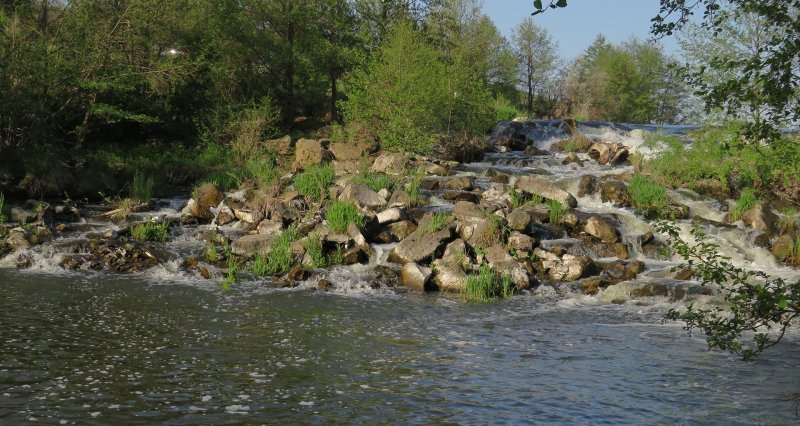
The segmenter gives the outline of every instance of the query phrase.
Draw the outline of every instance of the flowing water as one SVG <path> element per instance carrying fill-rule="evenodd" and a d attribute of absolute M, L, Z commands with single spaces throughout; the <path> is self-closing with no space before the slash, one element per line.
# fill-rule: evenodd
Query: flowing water
<path fill-rule="evenodd" d="M 205 280 L 195 273 L 180 270 L 180 259 L 205 247 L 194 237 L 199 230 L 183 229 L 160 249 L 175 259 L 140 274 L 122 275 L 85 271 L 65 272 L 58 269 L 59 241 L 0 259 L 0 423 L 93 424 L 321 424 L 325 423 L 500 424 L 530 423 L 597 424 L 797 424 L 795 395 L 800 391 L 800 336 L 795 332 L 755 361 L 746 363 L 724 352 L 708 351 L 702 336 L 687 336 L 678 324 L 660 322 L 668 308 L 682 305 L 666 297 L 630 298 L 631 289 L 644 283 L 668 281 L 666 272 L 677 260 L 640 257 L 648 270 L 634 282 L 617 284 L 593 297 L 571 292 L 568 287 L 542 287 L 503 302 L 469 306 L 453 295 L 403 293 L 375 284 L 373 265 L 384 263 L 391 245 L 376 246 L 370 265 L 334 269 L 324 274 L 337 285 L 331 293 L 315 291 L 316 282 L 308 282 L 296 289 L 278 290 L 257 280 L 246 280 L 225 294 L 218 289 L 219 279 Z M 626 167 L 560 165 L 561 155 L 534 158 L 515 152 L 488 155 L 485 162 L 462 166 L 460 173 L 481 175 L 489 166 L 515 174 L 541 171 L 564 188 L 573 188 L 582 174 L 620 173 Z M 735 263 L 794 279 L 798 271 L 778 265 L 765 250 L 751 246 L 747 229 L 706 226 L 707 233 Z M 620 217 L 622 235 L 635 236 L 649 228 L 629 210 L 612 207 L 591 196 L 578 199 L 581 211 L 612 213 Z M 580 130 L 637 147 L 643 142 L 636 130 L 598 123 Z M 670 194 L 693 209 L 691 214 L 713 220 L 721 219 L 719 206 L 685 191 Z M 544 149 L 562 135 L 548 126 L 532 129 L 529 137 Z M 172 200 L 150 215 L 175 216 L 181 202 Z M 31 269 L 14 270 L 19 254 L 30 259 Z M 109 224 L 86 223 L 83 231 L 103 231 Z"/>

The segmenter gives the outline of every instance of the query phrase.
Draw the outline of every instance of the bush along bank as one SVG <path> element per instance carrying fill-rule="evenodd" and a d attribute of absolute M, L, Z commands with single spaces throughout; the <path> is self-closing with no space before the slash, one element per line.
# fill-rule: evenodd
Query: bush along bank
<path fill-rule="evenodd" d="M 139 271 L 180 257 L 183 271 L 219 281 L 224 289 L 233 288 L 238 281 L 255 279 L 286 287 L 316 282 L 321 290 L 334 290 L 339 284 L 326 280 L 320 270 L 338 265 L 372 264 L 381 283 L 406 291 L 440 291 L 457 294 L 467 301 L 478 302 L 502 298 L 545 284 L 590 294 L 635 278 L 646 269 L 640 258 L 668 258 L 667 248 L 659 237 L 650 233 L 631 237 L 616 214 L 581 211 L 577 198 L 594 196 L 619 207 L 629 207 L 640 216 L 681 220 L 690 217 L 690 207 L 674 202 L 653 173 L 630 173 L 628 147 L 613 141 L 591 140 L 568 154 L 577 154 L 579 163 L 562 165 L 580 171 L 582 164 L 621 168 L 622 174 L 585 174 L 573 195 L 544 174 L 510 174 L 501 167 L 488 166 L 476 173 L 454 161 L 376 151 L 374 144 L 345 143 L 323 138 L 283 138 L 266 141 L 263 149 L 279 154 L 251 178 L 242 180 L 239 186 L 226 188 L 213 181 L 198 185 L 180 211 L 160 217 L 136 211 L 158 207 L 152 199 L 142 203 L 145 207 L 120 211 L 120 207 L 106 206 L 102 211 L 73 205 L 40 205 L 35 202 L 4 210 L 12 223 L 4 225 L 1 266 L 37 267 L 36 247 L 68 235 L 80 236 L 57 256 L 61 268 L 109 270 L 118 272 Z M 762 237 L 764 245 L 785 244 L 788 261 L 797 256 L 796 220 L 769 213 L 760 198 L 744 194 L 740 215 L 741 225 L 772 232 L 771 237 Z M 524 144 L 530 160 L 556 154 L 560 165 L 564 154 L 535 150 L 524 139 L 525 127 L 538 123 L 504 123 L 496 129 L 485 148 L 500 153 Z M 634 296 L 686 297 L 690 283 L 680 290 L 661 284 L 649 284 L 636 290 Z M 124 221 L 101 232 L 85 232 L 80 218 Z M 189 254 L 169 247 L 188 238 L 204 247 Z M 670 278 L 691 279 L 691 271 L 680 271 Z M 147 187 L 146 179 L 136 187 Z"/>

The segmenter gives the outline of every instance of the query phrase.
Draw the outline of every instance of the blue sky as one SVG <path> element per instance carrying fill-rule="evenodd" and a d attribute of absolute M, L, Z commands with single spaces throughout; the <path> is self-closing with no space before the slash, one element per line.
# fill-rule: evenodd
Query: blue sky
<path fill-rule="evenodd" d="M 546 28 L 559 44 L 561 54 L 564 59 L 572 59 L 588 47 L 599 33 L 605 34 L 607 40 L 614 43 L 625 41 L 634 35 L 640 39 L 649 38 L 650 19 L 659 12 L 659 0 L 568 0 L 568 7 L 563 9 L 553 9 L 532 18 L 536 23 Z M 533 11 L 533 0 L 484 0 L 484 9 L 503 33 L 509 38 L 512 28 Z M 677 44 L 673 36 L 660 41 L 668 53 L 677 53 Z"/>

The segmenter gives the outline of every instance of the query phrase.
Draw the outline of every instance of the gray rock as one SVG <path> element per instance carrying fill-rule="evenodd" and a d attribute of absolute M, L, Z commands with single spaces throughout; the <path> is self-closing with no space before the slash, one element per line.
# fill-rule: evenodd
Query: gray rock
<path fill-rule="evenodd" d="M 371 172 L 376 173 L 382 173 L 391 175 L 402 176 L 407 173 L 407 166 L 408 162 L 406 158 L 401 155 L 393 154 L 385 154 L 376 158 L 370 169 Z"/>
<path fill-rule="evenodd" d="M 463 269 L 458 265 L 447 264 L 438 260 L 433 263 L 434 265 L 435 274 L 434 281 L 440 291 L 456 293 L 460 293 L 465 289 L 467 276 Z"/>
<path fill-rule="evenodd" d="M 360 209 L 363 208 L 376 209 L 386 205 L 387 201 L 377 193 L 365 185 L 354 184 L 356 185 L 347 185 L 338 198 L 341 201 L 353 201 Z"/>
<path fill-rule="evenodd" d="M 29 210 L 19 207 L 15 207 L 11 209 L 11 221 L 16 222 L 22 224 L 34 223 L 37 219 L 37 215 L 33 212 Z"/>
<path fill-rule="evenodd" d="M 447 227 L 437 232 L 433 233 L 425 232 L 425 229 L 421 228 L 417 230 L 399 243 L 392 251 L 389 257 L 389 261 L 395 263 L 404 264 L 412 262 L 418 263 L 428 259 L 432 258 L 436 251 L 446 243 L 452 236 L 451 229 Z"/>
<path fill-rule="evenodd" d="M 534 240 L 529 236 L 516 231 L 512 231 L 508 238 L 508 242 L 509 248 L 516 250 L 530 252 L 533 248 Z"/>
<path fill-rule="evenodd" d="M 530 288 L 530 279 L 524 266 L 513 258 L 501 245 L 494 245 L 487 250 L 486 259 L 490 266 L 499 274 L 509 277 L 519 291 Z"/>
<path fill-rule="evenodd" d="M 535 194 L 545 198 L 558 201 L 566 207 L 574 209 L 577 205 L 577 201 L 574 196 L 553 184 L 539 177 L 528 175 L 518 176 L 514 184 L 515 188 L 529 194 Z"/>
<path fill-rule="evenodd" d="M 531 221 L 531 215 L 527 212 L 520 209 L 516 209 L 507 215 L 506 219 L 507 219 L 509 228 L 515 231 L 520 231 L 525 232 L 529 228 Z"/>
<path fill-rule="evenodd" d="M 191 214 L 199 219 L 210 220 L 215 217 L 210 208 L 215 208 L 221 203 L 224 198 L 224 194 L 215 184 L 208 183 L 197 188 L 196 192 L 195 203 L 190 203 Z"/>
<path fill-rule="evenodd" d="M 377 214 L 377 219 L 379 224 L 384 224 L 397 222 L 406 218 L 407 216 L 403 210 L 399 208 L 390 208 Z"/>
<path fill-rule="evenodd" d="M 614 180 L 610 180 L 602 183 L 600 185 L 601 198 L 603 202 L 609 202 L 618 207 L 626 207 L 631 206 L 630 197 L 627 186 L 622 182 Z"/>
<path fill-rule="evenodd" d="M 338 142 L 330 144 L 329 150 L 335 159 L 341 161 L 355 161 L 359 160 L 367 155 L 369 151 L 369 147 L 364 144 L 357 144 L 342 142 Z"/>
<path fill-rule="evenodd" d="M 231 243 L 231 249 L 234 254 L 241 256 L 250 256 L 256 253 L 267 254 L 270 249 L 270 245 L 274 237 L 274 234 L 255 234 L 253 235 L 244 235 Z"/>
<path fill-rule="evenodd" d="M 455 219 L 462 222 L 468 220 L 477 218 L 482 219 L 486 214 L 484 210 L 480 208 L 477 204 L 467 201 L 458 201 L 454 206 L 452 214 Z"/>

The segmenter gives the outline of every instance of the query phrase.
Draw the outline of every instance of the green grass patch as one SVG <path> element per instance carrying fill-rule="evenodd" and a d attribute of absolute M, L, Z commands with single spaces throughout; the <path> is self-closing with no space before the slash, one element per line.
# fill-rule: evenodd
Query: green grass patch
<path fill-rule="evenodd" d="M 482 265 L 477 274 L 471 274 L 467 276 L 466 283 L 463 291 L 463 295 L 467 302 L 474 303 L 478 303 L 489 302 L 501 298 L 508 298 L 514 294 L 515 288 L 508 277 L 499 275 L 487 265 Z"/>
<path fill-rule="evenodd" d="M 639 174 L 635 174 L 629 184 L 628 189 L 633 207 L 640 211 L 646 217 L 651 218 L 660 217 L 664 209 L 668 206 L 670 201 L 667 195 L 666 188 L 647 176 Z"/>
<path fill-rule="evenodd" d="M 753 188 L 745 188 L 742 192 L 730 214 L 730 220 L 733 222 L 738 221 L 745 212 L 752 209 L 762 202 L 762 201 L 757 195 Z"/>
<path fill-rule="evenodd" d="M 377 192 L 385 188 L 390 189 L 392 185 L 391 179 L 388 175 L 368 172 L 362 172 L 350 179 L 350 183 L 364 185 Z"/>
<path fill-rule="evenodd" d="M 556 200 L 547 200 L 546 204 L 549 208 L 549 222 L 552 224 L 557 224 L 566 213 L 567 211 L 566 207 L 563 204 Z"/>
<path fill-rule="evenodd" d="M 430 220 L 427 224 L 426 229 L 425 228 L 426 233 L 435 233 L 445 228 L 445 227 L 451 220 L 451 214 L 447 212 L 434 212 L 432 215 Z"/>
<path fill-rule="evenodd" d="M 333 231 L 339 233 L 345 233 L 350 223 L 355 223 L 360 229 L 365 225 L 365 221 L 355 204 L 349 201 L 334 201 L 329 206 L 325 216 L 328 223 L 328 227 Z"/>
<path fill-rule="evenodd" d="M 152 176 L 145 176 L 137 171 L 134 175 L 130 190 L 130 197 L 133 199 L 143 203 L 149 203 L 153 196 L 154 181 Z"/>
<path fill-rule="evenodd" d="M 544 198 L 537 194 L 533 194 L 529 195 L 521 191 L 515 190 L 517 189 L 512 189 L 510 193 L 511 197 L 512 204 L 512 208 L 515 209 L 528 205 L 542 204 L 544 202 Z"/>
<path fill-rule="evenodd" d="M 318 164 L 310 167 L 303 172 L 297 175 L 294 179 L 294 186 L 297 191 L 309 200 L 321 202 L 326 198 L 328 189 L 335 182 L 335 174 L 331 165 L 327 164 Z"/>
<path fill-rule="evenodd" d="M 419 168 L 410 176 L 408 184 L 408 194 L 411 201 L 412 206 L 421 204 L 423 198 L 420 191 L 420 186 L 426 174 L 422 168 Z"/>
<path fill-rule="evenodd" d="M 294 255 L 291 248 L 291 244 L 298 239 L 297 231 L 292 227 L 283 231 L 271 242 L 269 251 L 267 255 L 256 253 L 253 257 L 251 264 L 251 270 L 254 275 L 259 276 L 273 276 L 280 275 L 289 271 L 293 265 Z"/>
<path fill-rule="evenodd" d="M 131 236 L 136 240 L 146 242 L 166 242 L 168 235 L 168 223 L 147 222 L 135 225 L 131 229 Z"/>

